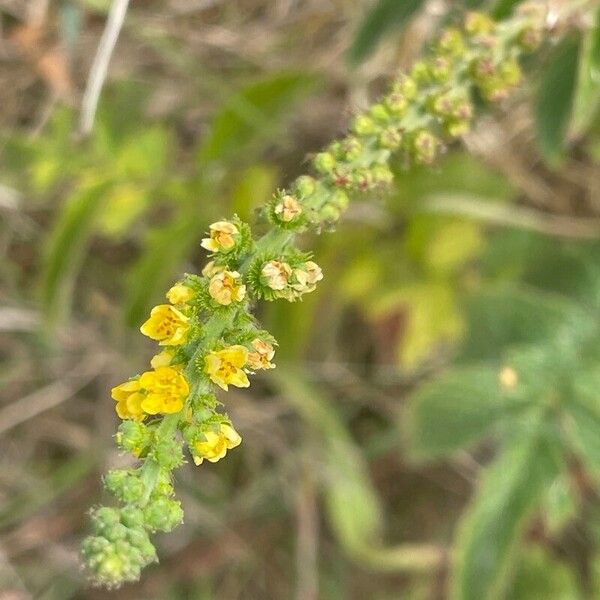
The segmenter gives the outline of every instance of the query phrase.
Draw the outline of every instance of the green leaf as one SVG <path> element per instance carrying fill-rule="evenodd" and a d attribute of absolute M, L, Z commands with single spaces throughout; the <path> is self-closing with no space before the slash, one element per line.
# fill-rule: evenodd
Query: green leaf
<path fill-rule="evenodd" d="M 369 10 L 356 35 L 347 55 L 348 60 L 351 64 L 356 65 L 362 62 L 373 52 L 383 36 L 393 31 L 399 34 L 402 28 L 413 15 L 422 6 L 423 0 L 377 0 L 373 7 Z"/>
<path fill-rule="evenodd" d="M 70 311 L 75 281 L 85 258 L 86 251 L 91 238 L 99 211 L 102 205 L 108 184 L 93 181 L 83 184 L 66 203 L 59 215 L 46 245 L 44 262 L 41 273 L 41 302 L 50 327 L 67 317 Z"/>
<path fill-rule="evenodd" d="M 598 390 L 600 390 L 600 367 L 596 367 L 577 373 L 573 381 L 573 394 L 564 405 L 566 413 L 566 431 L 573 448 L 579 455 L 589 472 L 600 480 L 600 409 L 598 401 Z"/>
<path fill-rule="evenodd" d="M 413 397 L 404 418 L 410 454 L 416 460 L 429 460 L 448 455 L 458 450 L 472 445 L 486 435 L 499 421 L 513 415 L 520 408 L 528 405 L 514 402 L 504 396 L 499 380 L 499 369 L 488 365 L 478 365 L 454 370 L 421 387 Z"/>
<path fill-rule="evenodd" d="M 148 314 L 150 308 L 155 302 L 175 281 L 179 267 L 195 241 L 203 233 L 198 227 L 198 219 L 194 206 L 182 211 L 170 222 L 165 226 L 150 231 L 143 245 L 143 250 L 139 260 L 134 266 L 128 276 L 128 284 L 124 304 L 124 318 L 127 325 L 131 327 L 139 326 Z"/>
<path fill-rule="evenodd" d="M 589 328 L 594 323 L 589 316 L 578 304 L 560 296 L 525 287 L 508 286 L 483 291 L 467 298 L 467 317 L 469 334 L 462 350 L 461 359 L 472 360 L 500 357 L 507 345 L 513 345 L 538 342 L 555 338 L 560 334 L 570 338 L 581 330 Z"/>
<path fill-rule="evenodd" d="M 566 136 L 570 118 L 572 113 L 579 52 L 579 41 L 575 38 L 568 38 L 563 41 L 553 55 L 543 74 L 537 95 L 535 110 L 537 140 L 540 151 L 550 165 L 558 165 L 562 159 L 566 141 Z"/>
<path fill-rule="evenodd" d="M 580 136 L 587 130 L 597 112 L 600 105 L 600 9 L 598 9 L 595 18 L 595 26 L 588 31 L 583 40 L 579 58 L 579 64 L 577 84 L 575 93 L 571 132 L 575 136 Z"/>
<path fill-rule="evenodd" d="M 300 374 L 291 370 L 278 369 L 275 375 L 276 382 L 288 401 L 317 436 L 319 448 L 324 462 L 325 472 L 324 486 L 328 511 L 335 533 L 348 553 L 358 557 L 364 558 L 369 556 L 369 550 L 378 542 L 383 528 L 381 507 L 369 477 L 367 466 L 358 448 L 351 438 L 344 424 L 334 409 L 331 402 L 322 391 L 307 383 Z"/>
<path fill-rule="evenodd" d="M 248 152 L 259 142 L 273 139 L 282 127 L 284 120 L 292 114 L 296 102 L 313 90 L 318 81 L 315 76 L 304 73 L 286 73 L 277 74 L 251 84 L 227 100 L 223 108 L 213 121 L 210 132 L 199 149 L 198 157 L 201 163 L 218 160 L 232 160 Z"/>
<path fill-rule="evenodd" d="M 528 429 L 516 437 L 484 475 L 475 499 L 463 518 L 455 548 L 456 560 L 451 583 L 453 600 L 491 600 L 501 597 L 511 573 L 511 568 L 516 558 L 515 547 L 527 518 L 539 503 L 540 498 L 559 472 L 559 462 L 556 456 L 556 450 L 546 430 L 550 425 L 539 416 Z"/>
<path fill-rule="evenodd" d="M 516 6 L 520 4 L 524 0 L 496 0 L 494 5 L 490 12 L 492 17 L 497 20 L 501 20 L 507 18 L 513 11 Z"/>
<path fill-rule="evenodd" d="M 505 600 L 583 600 L 584 596 L 578 588 L 576 575 L 566 564 L 555 559 L 543 549 L 535 546 L 526 550 L 520 559 L 517 573 L 510 590 Z"/>

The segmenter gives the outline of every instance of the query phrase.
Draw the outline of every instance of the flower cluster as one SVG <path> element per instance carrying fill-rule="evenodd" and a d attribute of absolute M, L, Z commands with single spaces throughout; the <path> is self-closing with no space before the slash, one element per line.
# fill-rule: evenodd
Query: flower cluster
<path fill-rule="evenodd" d="M 481 13 L 468 13 L 461 27 L 445 29 L 429 56 L 393 83 L 389 92 L 378 102 L 353 118 L 349 134 L 312 158 L 313 175 L 301 175 L 285 190 L 280 190 L 266 203 L 262 214 L 272 227 L 261 239 L 253 239 L 249 225 L 236 218 L 214 222 L 200 245 L 210 253 L 210 260 L 199 275 L 187 275 L 166 293 L 168 303 L 155 306 L 140 331 L 161 346 L 148 370 L 111 390 L 121 422 L 117 436 L 119 447 L 141 461 L 137 468 L 110 472 L 103 483 L 121 504 L 120 508 L 101 507 L 92 512 L 93 533 L 83 544 L 84 559 L 97 582 L 113 586 L 139 577 L 140 569 L 157 558 L 148 536 L 155 531 L 168 531 L 182 521 L 181 506 L 173 497 L 171 472 L 185 461 L 184 447 L 195 464 L 218 461 L 242 442 L 216 396 L 217 389 L 246 388 L 255 372 L 274 368 L 275 340 L 259 327 L 249 311 L 252 303 L 260 299 L 295 301 L 314 291 L 324 275 L 312 256 L 294 247 L 295 236 L 308 229 L 318 231 L 334 225 L 353 197 L 388 185 L 394 179 L 390 164 L 392 156 L 402 157 L 404 163 L 431 164 L 449 142 L 469 131 L 478 99 L 499 102 L 520 82 L 519 55 L 534 48 L 543 38 L 544 19 L 539 11 L 524 11 L 504 23 L 496 23 Z"/>

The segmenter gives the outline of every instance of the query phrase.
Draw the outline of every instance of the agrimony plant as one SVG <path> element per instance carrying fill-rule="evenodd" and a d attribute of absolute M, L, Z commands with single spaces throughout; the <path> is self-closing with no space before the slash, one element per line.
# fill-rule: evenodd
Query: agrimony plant
<path fill-rule="evenodd" d="M 111 390 L 121 422 L 116 437 L 119 447 L 140 461 L 135 468 L 111 470 L 104 478 L 105 487 L 120 503 L 115 507 L 101 506 L 91 510 L 93 533 L 83 541 L 83 558 L 95 582 L 109 587 L 138 579 L 142 568 L 158 558 L 149 536 L 158 531 L 169 531 L 182 522 L 184 513 L 174 493 L 171 475 L 189 453 L 195 463 L 217 462 L 242 442 L 216 394 L 219 388 L 250 386 L 249 376 L 259 370 L 274 369 L 275 339 L 258 324 L 251 311 L 256 302 L 282 299 L 293 302 L 314 291 L 324 274 L 310 254 L 294 244 L 298 235 L 309 230 L 318 232 L 332 229 L 352 198 L 387 186 L 393 181 L 392 160 L 408 164 L 432 164 L 447 144 L 469 131 L 478 104 L 505 100 L 521 81 L 520 55 L 536 48 L 545 36 L 546 12 L 535 3 L 521 8 L 515 17 L 498 24 L 482 13 L 469 12 L 460 26 L 445 29 L 427 57 L 394 81 L 389 92 L 378 102 L 354 117 L 348 134 L 312 158 L 312 174 L 299 177 L 286 189 L 278 190 L 261 210 L 262 237 L 255 237 L 249 224 L 235 216 L 212 223 L 202 244 L 211 257 L 201 274 L 187 274 L 166 293 L 166 302 L 153 308 L 140 330 L 160 346 L 148 369 Z"/>

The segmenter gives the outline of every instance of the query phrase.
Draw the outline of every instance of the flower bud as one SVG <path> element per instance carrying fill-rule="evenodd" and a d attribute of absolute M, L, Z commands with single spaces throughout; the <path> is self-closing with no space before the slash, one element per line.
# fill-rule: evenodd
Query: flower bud
<path fill-rule="evenodd" d="M 450 76 L 451 72 L 451 66 L 450 61 L 446 58 L 441 56 L 437 56 L 432 62 L 430 66 L 430 72 L 433 79 L 439 82 L 444 82 L 448 80 Z"/>
<path fill-rule="evenodd" d="M 288 224 L 294 221 L 297 221 L 303 211 L 302 207 L 298 200 L 292 195 L 281 192 L 275 196 L 272 212 L 273 219 L 282 224 Z"/>
<path fill-rule="evenodd" d="M 158 530 L 168 532 L 178 525 L 183 521 L 183 512 L 179 501 L 174 500 L 164 497 L 160 497 L 148 504 L 144 510 L 145 522 L 148 527 L 153 530 Z"/>
<path fill-rule="evenodd" d="M 143 497 L 144 491 L 144 485 L 140 478 L 132 472 L 122 469 L 116 469 L 108 472 L 104 478 L 104 482 L 105 488 L 123 502 L 128 504 L 137 502 Z"/>
<path fill-rule="evenodd" d="M 383 124 L 387 124 L 390 120 L 390 115 L 386 108 L 385 104 L 376 104 L 371 107 L 369 111 L 369 115 L 377 122 Z"/>
<path fill-rule="evenodd" d="M 350 128 L 356 135 L 361 136 L 368 136 L 374 134 L 377 130 L 377 126 L 372 118 L 364 114 L 358 114 L 354 119 L 352 123 Z"/>
<path fill-rule="evenodd" d="M 129 505 L 122 508 L 120 518 L 122 524 L 131 529 L 139 529 L 143 527 L 144 521 L 144 517 L 143 512 L 139 507 Z"/>
<path fill-rule="evenodd" d="M 449 28 L 443 32 L 438 42 L 437 47 L 438 52 L 454 57 L 459 56 L 465 52 L 465 46 L 462 34 L 457 28 Z"/>
<path fill-rule="evenodd" d="M 397 150 L 401 146 L 402 140 L 402 136 L 401 132 L 398 128 L 392 127 L 386 127 L 379 135 L 378 142 L 380 147 L 386 149 L 393 150 Z"/>
<path fill-rule="evenodd" d="M 393 173 L 387 164 L 376 164 L 371 168 L 371 172 L 373 180 L 376 185 L 387 185 L 393 182 L 394 178 L 394 174 Z"/>
<path fill-rule="evenodd" d="M 357 138 L 352 136 L 349 136 L 340 142 L 340 150 L 343 160 L 350 162 L 355 160 L 361 156 L 363 150 L 363 146 Z"/>
<path fill-rule="evenodd" d="M 435 160 L 440 144 L 439 138 L 427 131 L 423 130 L 416 134 L 412 142 L 412 154 L 414 159 L 417 164 L 430 164 Z"/>
<path fill-rule="evenodd" d="M 177 438 L 171 437 L 167 437 L 156 441 L 149 454 L 151 458 L 157 462 L 165 471 L 170 471 L 182 465 L 184 460 L 180 442 Z"/>
<path fill-rule="evenodd" d="M 130 420 L 121 422 L 116 435 L 116 440 L 119 446 L 124 450 L 131 453 L 135 456 L 139 457 L 149 442 L 151 437 L 150 432 L 147 426 L 140 422 Z"/>
<path fill-rule="evenodd" d="M 300 199 L 304 199 L 310 196 L 315 192 L 316 188 L 316 183 L 314 178 L 306 175 L 304 175 L 297 178 L 294 184 L 294 190 L 296 194 Z"/>
<path fill-rule="evenodd" d="M 466 33 L 473 36 L 480 35 L 486 35 L 492 33 L 495 28 L 495 23 L 491 18 L 484 14 L 479 12 L 472 11 L 466 14 L 464 22 L 464 29 Z"/>
<path fill-rule="evenodd" d="M 415 84 L 427 84 L 431 82 L 431 72 L 428 64 L 424 61 L 419 61 L 413 64 L 411 71 L 411 77 Z"/>
<path fill-rule="evenodd" d="M 336 165 L 335 159 L 330 153 L 326 152 L 321 152 L 314 157 L 313 163 L 316 170 L 320 173 L 324 174 L 328 174 L 332 173 Z"/>

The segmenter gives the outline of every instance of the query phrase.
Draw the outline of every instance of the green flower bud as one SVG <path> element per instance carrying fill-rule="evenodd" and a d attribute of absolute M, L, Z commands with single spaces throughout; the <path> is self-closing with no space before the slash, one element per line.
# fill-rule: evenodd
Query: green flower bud
<path fill-rule="evenodd" d="M 147 532 L 141 528 L 136 529 L 130 529 L 128 532 L 127 540 L 129 544 L 138 550 L 142 559 L 146 563 L 153 562 L 156 558 L 156 552 L 155 548 L 151 542 Z"/>
<path fill-rule="evenodd" d="M 388 123 L 390 120 L 390 115 L 386 108 L 385 104 L 376 104 L 371 107 L 369 111 L 369 115 L 377 122 L 384 124 Z"/>
<path fill-rule="evenodd" d="M 120 540 L 126 540 L 128 532 L 128 528 L 121 523 L 117 523 L 117 524 L 104 528 L 103 533 L 104 537 L 112 542 L 116 542 Z"/>
<path fill-rule="evenodd" d="M 321 152 L 314 157 L 313 163 L 315 168 L 319 173 L 326 174 L 331 174 L 336 166 L 336 162 L 334 157 L 330 153 L 326 152 Z"/>
<path fill-rule="evenodd" d="M 517 59 L 511 58 L 500 63 L 499 68 L 499 74 L 505 84 L 511 87 L 514 87 L 520 84 L 522 77 L 522 71 Z"/>
<path fill-rule="evenodd" d="M 394 179 L 393 173 L 387 164 L 376 164 L 371 168 L 371 172 L 373 181 L 376 185 L 387 185 L 391 183 Z"/>
<path fill-rule="evenodd" d="M 373 187 L 374 183 L 372 174 L 369 170 L 365 169 L 361 169 L 353 173 L 352 180 L 352 187 L 362 192 L 367 191 Z"/>
<path fill-rule="evenodd" d="M 306 175 L 297 178 L 295 182 L 293 187 L 294 191 L 299 198 L 304 199 L 310 196 L 315 192 L 316 188 L 316 183 L 314 178 Z"/>
<path fill-rule="evenodd" d="M 170 471 L 182 465 L 184 461 L 184 458 L 180 441 L 176 438 L 173 437 L 157 440 L 150 451 L 150 456 L 165 470 Z"/>
<path fill-rule="evenodd" d="M 129 528 L 142 528 L 144 523 L 144 517 L 143 512 L 140 508 L 133 506 L 125 506 L 121 511 L 120 519 L 122 524 Z"/>
<path fill-rule="evenodd" d="M 473 36 L 480 35 L 486 35 L 492 33 L 495 28 L 495 22 L 488 16 L 479 12 L 472 11 L 467 14 L 464 21 L 464 29 L 466 33 Z"/>
<path fill-rule="evenodd" d="M 113 494 L 120 500 L 125 503 L 134 503 L 140 500 L 144 493 L 144 487 L 142 482 L 137 475 L 130 471 L 120 469 L 110 471 L 104 478 L 104 484 L 106 489 Z"/>
<path fill-rule="evenodd" d="M 341 210 L 337 207 L 330 204 L 326 204 L 319 212 L 319 217 L 320 221 L 328 223 L 333 223 L 340 219 L 341 214 Z"/>
<path fill-rule="evenodd" d="M 413 66 L 411 70 L 411 77 L 413 81 L 417 84 L 426 84 L 430 83 L 432 78 L 430 69 L 428 64 L 424 61 L 417 61 Z"/>
<path fill-rule="evenodd" d="M 440 145 L 440 141 L 435 135 L 427 131 L 423 130 L 415 135 L 412 141 L 412 156 L 417 164 L 431 164 L 436 158 Z"/>
<path fill-rule="evenodd" d="M 393 91 L 385 97 L 384 102 L 385 106 L 390 113 L 397 117 L 404 115 L 409 105 L 409 101 L 404 94 L 398 91 Z"/>
<path fill-rule="evenodd" d="M 120 425 L 116 437 L 116 441 L 121 448 L 137 457 L 143 455 L 144 450 L 150 440 L 151 435 L 147 426 L 142 423 L 131 420 L 125 420 Z"/>
<path fill-rule="evenodd" d="M 385 149 L 394 150 L 398 149 L 401 145 L 402 141 L 402 135 L 399 129 L 392 127 L 388 127 L 379 134 L 378 143 L 380 147 Z"/>
<path fill-rule="evenodd" d="M 430 66 L 430 72 L 433 79 L 439 82 L 444 82 L 448 80 L 450 76 L 451 72 L 451 66 L 450 61 L 446 58 L 441 56 L 437 56 L 432 62 Z"/>
<path fill-rule="evenodd" d="M 145 522 L 148 527 L 153 530 L 158 530 L 168 532 L 183 521 L 183 512 L 179 501 L 168 499 L 170 498 L 161 497 L 151 502 L 144 510 Z"/>
<path fill-rule="evenodd" d="M 470 121 L 466 120 L 450 120 L 444 126 L 445 130 L 449 136 L 453 138 L 457 138 L 464 135 L 470 131 Z"/>
<path fill-rule="evenodd" d="M 119 509 L 103 506 L 94 510 L 92 517 L 95 531 L 100 534 L 104 534 L 104 531 L 116 525 L 120 524 L 120 513 Z"/>
<path fill-rule="evenodd" d="M 454 57 L 462 55 L 465 50 L 465 46 L 462 34 L 457 28 L 451 28 L 444 31 L 438 42 L 437 47 L 438 52 Z"/>
<path fill-rule="evenodd" d="M 327 204 L 336 208 L 340 211 L 344 211 L 348 206 L 349 202 L 349 198 L 347 193 L 343 190 L 337 189 L 332 192 L 328 200 Z"/>
<path fill-rule="evenodd" d="M 350 162 L 355 160 L 360 157 L 363 150 L 363 146 L 357 137 L 349 136 L 343 140 L 340 145 L 340 150 L 342 158 L 346 161 Z"/>
<path fill-rule="evenodd" d="M 520 48 L 527 52 L 532 52 L 539 48 L 543 40 L 543 32 L 538 28 L 528 26 L 519 33 L 518 42 Z"/>
<path fill-rule="evenodd" d="M 373 135 L 377 131 L 377 127 L 375 123 L 372 118 L 364 114 L 358 114 L 354 119 L 350 127 L 351 131 L 360 136 L 366 136 Z"/>

